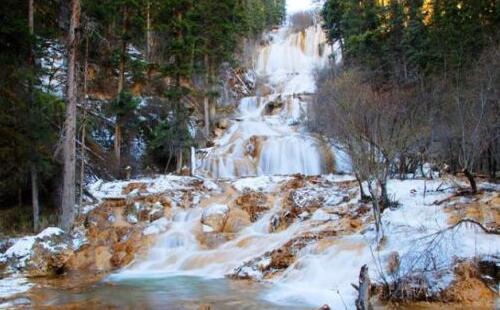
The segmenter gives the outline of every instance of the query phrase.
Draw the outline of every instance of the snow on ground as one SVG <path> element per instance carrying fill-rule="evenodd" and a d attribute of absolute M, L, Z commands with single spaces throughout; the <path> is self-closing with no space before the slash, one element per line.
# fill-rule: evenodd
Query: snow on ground
<path fill-rule="evenodd" d="M 290 177 L 276 176 L 260 176 L 258 177 L 250 177 L 238 179 L 237 181 L 233 182 L 233 186 L 240 192 L 251 190 L 249 191 L 255 191 L 266 192 L 266 193 L 275 191 L 278 186 L 284 182 L 290 179 Z"/>
<path fill-rule="evenodd" d="M 359 233 L 342 237 L 325 251 L 318 253 L 314 243 L 302 250 L 298 260 L 279 277 L 272 280 L 274 288 L 263 296 L 266 300 L 285 305 L 303 305 L 317 307 L 327 303 L 332 309 L 353 308 L 356 294 L 350 283 L 357 283 L 360 267 L 368 263 L 371 279 L 380 281 L 381 273 L 386 274 L 387 259 L 392 252 L 397 251 L 401 258 L 400 274 L 404 275 L 415 271 L 436 268 L 431 271 L 425 271 L 424 275 L 434 291 L 438 291 L 447 287 L 454 278 L 452 267 L 457 258 L 467 258 L 500 254 L 500 244 L 498 236 L 487 235 L 474 227 L 463 226 L 449 231 L 448 215 L 444 213 L 443 206 L 438 206 L 432 203 L 448 197 L 453 193 L 448 189 L 448 185 L 439 180 L 428 181 L 422 180 L 391 180 L 388 184 L 388 191 L 401 205 L 393 210 L 386 210 L 382 216 L 386 242 L 380 251 L 376 250 L 374 225 Z M 315 217 L 323 218 L 321 213 Z"/>
<path fill-rule="evenodd" d="M 161 233 L 166 231 L 168 226 L 169 222 L 166 218 L 163 217 L 153 222 L 146 227 L 143 232 L 144 235 L 152 235 Z"/>
<path fill-rule="evenodd" d="M 228 213 L 229 212 L 229 208 L 227 205 L 219 204 L 213 204 L 203 210 L 203 214 L 202 217 L 204 218 L 209 217 L 213 215 L 224 215 Z"/>
<path fill-rule="evenodd" d="M 63 233 L 61 229 L 53 227 L 49 227 L 44 230 L 35 236 L 27 236 L 20 239 L 15 242 L 5 253 L 0 255 L 0 262 L 5 262 L 10 259 L 16 259 L 19 265 L 23 266 L 31 256 L 32 252 L 32 248 L 36 241 L 40 241 L 44 239 L 48 238 L 54 235 L 59 235 Z M 50 250 L 52 245 L 46 242 L 42 242 L 42 246 Z"/>
<path fill-rule="evenodd" d="M 192 185 L 198 179 L 191 177 L 171 175 L 162 175 L 152 178 L 141 178 L 133 180 L 125 181 L 104 182 L 103 180 L 99 180 L 89 185 L 89 191 L 96 199 L 111 198 L 124 198 L 127 196 L 123 194 L 123 188 L 129 184 L 134 182 L 147 184 L 147 188 L 148 194 L 152 194 L 161 193 L 167 191 L 172 191 L 189 189 Z M 206 184 L 211 187 L 208 189 L 213 189 L 213 184 L 208 183 Z"/>

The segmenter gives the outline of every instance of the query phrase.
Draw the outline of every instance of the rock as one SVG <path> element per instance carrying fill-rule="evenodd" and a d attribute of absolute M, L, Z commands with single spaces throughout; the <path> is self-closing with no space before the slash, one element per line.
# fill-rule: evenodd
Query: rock
<path fill-rule="evenodd" d="M 216 232 L 222 232 L 229 215 L 229 207 L 226 205 L 217 204 L 213 204 L 204 210 L 201 219 L 201 223 L 205 225 L 209 226 Z"/>
<path fill-rule="evenodd" d="M 226 221 L 225 222 L 223 230 L 224 233 L 237 233 L 251 224 L 250 217 L 248 213 L 240 209 L 236 208 L 231 208 Z"/>
<path fill-rule="evenodd" d="M 227 129 L 229 127 L 229 123 L 230 124 L 228 119 L 222 119 L 217 122 L 217 127 L 221 129 Z"/>
<path fill-rule="evenodd" d="M 72 256 L 73 252 L 70 239 L 61 229 L 52 227 L 46 229 L 37 235 L 25 237 L 20 239 L 11 246 L 4 254 L 0 255 L 0 263 L 13 269 L 24 272 L 29 276 L 48 276 L 60 273 L 68 259 Z"/>
<path fill-rule="evenodd" d="M 191 174 L 191 169 L 189 167 L 185 166 L 183 167 L 182 167 L 181 171 L 181 175 L 184 176 L 190 176 Z"/>
<path fill-rule="evenodd" d="M 215 128 L 214 130 L 213 128 L 213 132 L 216 137 L 221 137 L 224 133 L 225 131 L 224 130 L 219 128 Z"/>
<path fill-rule="evenodd" d="M 349 224 L 351 228 L 355 229 L 355 230 L 361 227 L 363 223 L 363 221 L 361 219 L 357 218 L 350 220 Z"/>
<path fill-rule="evenodd" d="M 236 199 L 235 202 L 240 208 L 248 213 L 252 222 L 255 222 L 260 216 L 262 214 L 269 210 L 267 203 L 267 197 L 263 193 L 259 192 L 251 191 L 247 191 Z"/>
<path fill-rule="evenodd" d="M 133 182 L 129 183 L 123 188 L 122 193 L 123 195 L 127 195 L 134 191 L 136 191 L 140 193 L 146 193 L 148 184 L 143 182 Z"/>

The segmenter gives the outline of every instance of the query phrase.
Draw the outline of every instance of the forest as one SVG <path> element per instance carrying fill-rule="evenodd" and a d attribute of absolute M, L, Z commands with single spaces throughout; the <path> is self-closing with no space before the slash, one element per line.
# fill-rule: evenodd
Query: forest
<path fill-rule="evenodd" d="M 0 15 L 0 288 L 0 309 L 271 309 L 497 309 L 499 304 L 500 262 L 500 1 L 488 0 L 3 0 Z"/>
<path fill-rule="evenodd" d="M 204 146 L 210 139 L 210 116 L 220 95 L 219 81 L 223 68 L 236 68 L 244 52 L 246 41 L 255 41 L 262 31 L 280 23 L 285 16 L 284 0 L 201 1 L 177 0 L 36 1 L 7 0 L 1 13 L 0 50 L 0 158 L 2 165 L 0 180 L 0 201 L 2 208 L 18 206 L 1 219 L 2 224 L 19 231 L 39 230 L 39 225 L 57 224 L 60 220 L 69 223 L 74 215 L 64 213 L 65 206 L 71 210 L 74 204 L 83 199 L 86 177 L 91 176 L 113 179 L 126 177 L 128 168 L 135 175 L 149 171 L 162 172 L 180 171 L 189 155 L 191 145 Z M 193 135 L 196 125 L 204 129 Z M 199 120 L 195 115 L 205 115 Z"/>
<path fill-rule="evenodd" d="M 313 107 L 311 122 L 312 129 L 337 139 L 344 147 L 352 159 L 354 173 L 359 182 L 368 181 L 368 187 L 374 202 L 381 201 L 383 208 L 390 205 L 385 185 L 389 177 L 397 175 L 402 178 L 410 172 L 421 169 L 425 163 L 432 163 L 435 167 L 454 174 L 461 173 L 469 180 L 471 192 L 477 193 L 476 174 L 496 181 L 500 154 L 500 95 L 499 38 L 500 4 L 495 1 L 360 1 L 331 0 L 326 2 L 321 12 L 329 41 L 336 44 L 342 59 L 334 60 L 334 65 L 318 73 L 319 88 Z"/>

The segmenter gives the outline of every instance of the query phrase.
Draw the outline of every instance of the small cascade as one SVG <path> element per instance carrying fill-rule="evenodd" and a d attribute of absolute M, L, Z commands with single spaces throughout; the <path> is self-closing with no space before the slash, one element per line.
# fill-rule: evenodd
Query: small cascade
<path fill-rule="evenodd" d="M 280 217 L 287 217 L 283 206 L 289 202 L 290 197 L 281 194 L 280 188 L 293 174 L 318 175 L 331 172 L 336 152 L 332 146 L 306 131 L 305 124 L 310 96 L 315 90 L 314 72 L 328 63 L 328 56 L 331 51 L 320 25 L 316 24 L 298 32 L 294 32 L 286 25 L 268 34 L 268 44 L 257 49 L 255 69 L 260 85 L 264 85 L 267 92 L 261 91 L 259 96 L 250 96 L 241 99 L 224 133 L 215 140 L 213 147 L 197 151 L 196 162 L 196 173 L 223 180 L 218 184 L 227 184 L 225 190 L 211 197 L 209 203 L 203 202 L 191 209 L 173 208 L 173 217 L 164 233 L 158 236 L 155 244 L 144 260 L 135 262 L 127 269 L 112 276 L 114 280 L 133 278 L 160 278 L 168 276 L 195 276 L 211 278 L 221 278 L 247 267 L 243 264 L 286 246 L 291 241 L 318 224 L 317 220 L 306 221 L 298 220 L 288 223 L 284 229 L 279 228 Z M 231 212 L 243 212 L 235 202 L 246 190 L 234 185 L 242 180 L 233 179 L 258 176 L 246 179 L 251 184 L 276 183 L 271 190 L 261 192 L 269 203 L 254 222 L 248 220 L 242 229 L 228 232 L 205 224 L 204 219 L 208 210 L 223 213 L 224 221 L 228 221 Z M 295 285 L 303 274 L 290 272 L 283 275 L 283 284 L 291 283 Z M 295 216 L 306 218 L 311 215 L 306 210 Z M 253 275 L 260 273 L 250 268 L 243 271 Z M 263 265 L 272 263 L 269 257 L 260 261 Z M 273 299 L 280 301 L 281 295 Z"/>
<path fill-rule="evenodd" d="M 285 231 L 278 233 L 269 233 L 269 225 L 271 218 L 279 209 L 281 204 L 277 202 L 274 208 L 257 221 L 237 234 L 235 238 L 214 249 L 207 249 L 199 244 L 197 237 L 202 234 L 202 228 L 199 223 L 202 215 L 201 209 L 192 209 L 188 211 L 178 211 L 175 216 L 168 231 L 160 236 L 154 246 L 150 251 L 146 260 L 136 263 L 130 268 L 119 273 L 112 275 L 109 279 L 115 281 L 133 278 L 161 278 L 167 276 L 186 276 L 193 275 L 214 278 L 220 278 L 226 276 L 247 259 L 261 255 L 286 243 L 301 227 L 297 225 Z"/>
<path fill-rule="evenodd" d="M 316 90 L 314 72 L 328 64 L 331 47 L 326 42 L 326 37 L 318 22 L 301 31 L 294 32 L 288 24 L 266 35 L 268 44 L 260 47 L 256 53 L 254 69 L 259 79 L 272 94 L 242 98 L 229 127 L 224 134 L 215 140 L 213 147 L 199 151 L 196 169 L 197 173 L 216 178 L 232 178 L 249 176 L 302 174 L 307 175 L 317 175 L 331 171 L 332 164 L 326 161 L 331 160 L 334 156 L 324 153 L 331 148 L 322 146 L 324 143 L 308 133 L 304 127 L 309 97 Z"/>

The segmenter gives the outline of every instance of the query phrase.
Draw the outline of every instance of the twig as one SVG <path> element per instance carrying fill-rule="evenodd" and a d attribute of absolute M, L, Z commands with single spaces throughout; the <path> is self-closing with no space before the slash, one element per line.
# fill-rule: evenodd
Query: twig
<path fill-rule="evenodd" d="M 442 232 L 449 230 L 451 230 L 459 226 L 464 223 L 468 223 L 473 224 L 480 227 L 486 234 L 489 234 L 500 235 L 500 230 L 496 229 L 490 229 L 486 227 L 482 224 L 472 219 L 468 218 L 463 218 L 465 219 L 462 219 L 455 224 L 441 231 Z"/>

